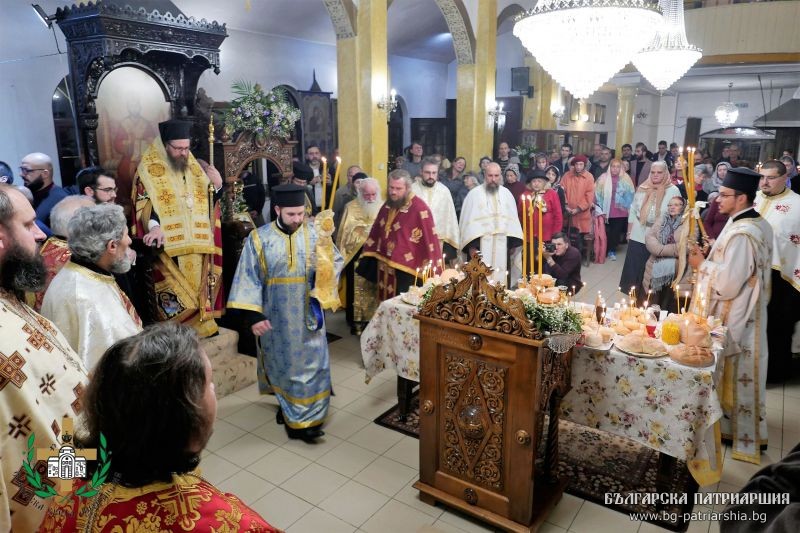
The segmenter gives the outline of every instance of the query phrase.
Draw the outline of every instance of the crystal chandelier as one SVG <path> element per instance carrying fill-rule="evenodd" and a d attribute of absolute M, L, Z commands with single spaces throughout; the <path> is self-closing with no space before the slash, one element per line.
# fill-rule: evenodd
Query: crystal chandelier
<path fill-rule="evenodd" d="M 654 0 L 539 0 L 535 8 L 518 16 L 513 32 L 554 80 L 579 99 L 588 97 L 630 61 L 634 54 L 643 49 L 652 38 L 661 21 L 661 12 Z"/>
<path fill-rule="evenodd" d="M 730 95 L 733 83 L 729 83 L 728 100 L 716 108 L 715 113 L 715 117 L 719 124 L 724 128 L 726 128 L 734 124 L 738 118 L 739 112 L 738 108 L 732 103 Z"/>
<path fill-rule="evenodd" d="M 665 90 L 684 75 L 693 64 L 697 62 L 702 55 L 702 50 L 688 43 L 685 32 L 684 11 L 683 0 L 660 0 L 659 4 L 663 12 L 663 22 L 650 44 L 636 55 L 633 60 L 633 64 L 656 89 L 661 91 Z"/>

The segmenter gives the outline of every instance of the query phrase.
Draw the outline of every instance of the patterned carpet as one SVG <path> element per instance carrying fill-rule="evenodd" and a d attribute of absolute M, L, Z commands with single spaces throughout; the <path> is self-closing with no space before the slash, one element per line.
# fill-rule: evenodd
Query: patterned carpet
<path fill-rule="evenodd" d="M 643 493 L 656 492 L 656 476 L 658 464 L 658 453 L 631 440 L 561 420 L 559 428 L 559 477 L 569 479 L 566 491 L 575 496 L 589 500 L 624 514 L 656 512 L 655 507 L 646 505 L 606 505 L 603 497 L 607 493 Z M 653 524 L 675 531 L 686 531 L 689 523 L 680 523 L 680 513 L 691 513 L 694 495 L 697 487 L 687 470 L 684 462 L 678 460 L 670 486 L 665 492 L 678 493 L 688 493 L 689 504 L 683 507 L 676 505 L 666 507 L 659 520 L 649 520 Z M 418 396 L 414 395 L 411 410 L 405 422 L 399 421 L 399 406 L 396 405 L 375 419 L 377 424 L 413 437 L 418 438 L 419 408 Z M 537 466 L 542 461 L 546 435 L 543 435 L 537 459 Z M 677 521 L 671 518 L 677 514 Z M 544 428 L 548 425 L 545 419 Z"/>

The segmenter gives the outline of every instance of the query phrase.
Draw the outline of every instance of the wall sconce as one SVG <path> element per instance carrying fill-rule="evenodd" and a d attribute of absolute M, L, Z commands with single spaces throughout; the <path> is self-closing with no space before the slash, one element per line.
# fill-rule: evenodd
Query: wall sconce
<path fill-rule="evenodd" d="M 556 105 L 551 107 L 551 110 L 553 118 L 560 121 L 565 115 L 565 106 L 561 105 Z"/>
<path fill-rule="evenodd" d="M 504 105 L 503 102 L 495 102 L 494 108 L 489 110 L 488 114 L 490 118 L 490 121 L 493 125 L 496 124 L 499 131 L 503 130 L 505 125 L 507 112 L 503 110 Z"/>
<path fill-rule="evenodd" d="M 397 94 L 395 89 L 391 89 L 389 97 L 384 96 L 381 100 L 378 101 L 377 106 L 380 109 L 385 112 L 386 116 L 387 124 L 390 120 L 391 113 L 395 111 L 397 107 L 398 103 L 396 98 L 396 94 Z"/>

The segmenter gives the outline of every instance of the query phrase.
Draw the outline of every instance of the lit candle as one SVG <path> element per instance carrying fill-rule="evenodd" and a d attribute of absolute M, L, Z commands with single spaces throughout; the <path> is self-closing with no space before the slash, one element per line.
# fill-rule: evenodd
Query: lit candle
<path fill-rule="evenodd" d="M 529 226 L 532 236 L 535 235 L 534 228 L 534 203 L 533 205 L 534 196 L 529 194 L 528 198 L 529 204 L 529 209 L 528 213 L 529 217 Z M 534 250 L 532 246 L 530 248 L 530 259 L 529 257 L 531 271 L 535 270 L 534 269 Z"/>
<path fill-rule="evenodd" d="M 538 248 L 538 263 L 540 280 L 543 274 L 543 250 L 544 246 L 543 239 L 543 219 L 542 206 L 543 200 L 541 195 L 537 195 L 538 203 L 538 240 L 539 244 Z"/>
<path fill-rule="evenodd" d="M 417 280 L 420 272 L 420 268 L 418 266 L 416 269 L 414 281 L 414 286 L 416 287 Z"/>
<path fill-rule="evenodd" d="M 322 210 L 326 208 L 326 199 L 327 167 L 327 160 L 324 156 L 321 158 L 322 162 L 322 172 L 321 176 L 322 182 L 322 204 L 321 202 Z M 331 195 L 335 195 L 335 190 L 333 190 Z"/>
<path fill-rule="evenodd" d="M 684 298 L 684 307 L 688 309 L 688 305 L 689 291 L 685 291 Z"/>
<path fill-rule="evenodd" d="M 529 237 L 527 223 L 528 218 L 527 213 L 527 195 L 522 195 L 521 199 L 522 201 L 523 246 L 522 257 L 522 277 L 525 278 L 527 274 L 527 259 L 529 242 L 528 241 Z"/>
<path fill-rule="evenodd" d="M 332 209 L 333 200 L 335 195 L 335 191 L 337 190 L 338 186 L 339 177 L 341 168 L 341 159 L 338 155 L 336 158 L 337 166 L 334 178 L 333 183 L 330 205 L 327 209 Z"/>

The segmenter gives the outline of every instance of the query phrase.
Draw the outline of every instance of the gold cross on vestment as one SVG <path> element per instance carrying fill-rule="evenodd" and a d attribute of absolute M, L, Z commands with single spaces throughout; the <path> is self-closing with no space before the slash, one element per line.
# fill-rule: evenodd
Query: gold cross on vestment
<path fill-rule="evenodd" d="M 75 448 L 73 440 L 74 433 L 73 420 L 69 417 L 65 416 L 62 421 L 62 431 L 61 436 L 62 446 L 70 446 L 74 448 L 75 456 L 84 458 L 88 461 L 97 459 L 97 449 Z M 61 495 L 66 495 L 72 492 L 73 484 L 73 478 L 67 479 L 55 478 L 57 492 Z M 58 457 L 58 452 L 48 448 L 36 448 L 36 459 L 46 461 L 53 457 Z"/>

